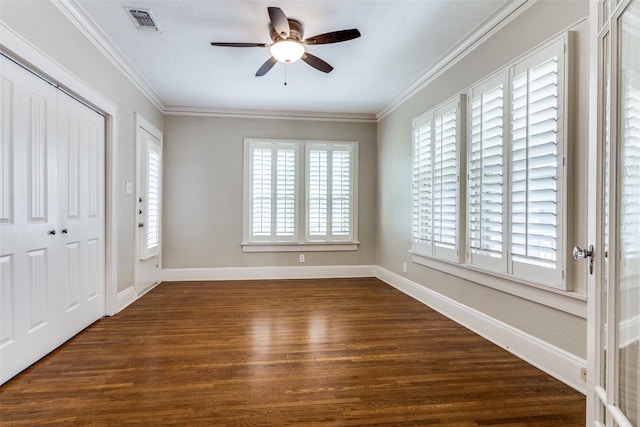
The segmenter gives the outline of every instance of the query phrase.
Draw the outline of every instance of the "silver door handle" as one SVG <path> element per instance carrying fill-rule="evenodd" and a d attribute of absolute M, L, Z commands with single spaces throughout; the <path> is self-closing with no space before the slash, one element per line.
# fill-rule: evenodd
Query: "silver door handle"
<path fill-rule="evenodd" d="M 588 258 L 589 262 L 589 273 L 593 275 L 594 253 L 594 245 L 589 245 L 588 249 L 582 249 L 576 245 L 573 249 L 573 256 L 575 260 L 578 260 Z"/>

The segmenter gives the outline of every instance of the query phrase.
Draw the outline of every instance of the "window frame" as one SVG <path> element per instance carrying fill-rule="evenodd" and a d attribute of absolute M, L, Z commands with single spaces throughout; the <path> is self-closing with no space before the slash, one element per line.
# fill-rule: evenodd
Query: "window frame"
<path fill-rule="evenodd" d="M 412 123 L 412 233 L 411 237 L 412 245 L 411 252 L 417 255 L 430 257 L 456 263 L 460 262 L 460 249 L 464 236 L 464 229 L 461 225 L 461 214 L 465 208 L 461 202 L 464 196 L 464 191 L 460 184 L 461 167 L 464 163 L 465 153 L 461 148 L 465 135 L 466 98 L 464 94 L 459 94 L 414 119 Z M 433 208 L 434 198 L 433 194 L 435 186 L 436 148 L 439 141 L 436 141 L 437 121 L 453 111 L 456 116 L 455 133 L 455 153 L 456 157 L 455 174 L 455 202 L 454 209 L 458 209 L 454 217 L 456 235 L 453 238 L 453 247 L 445 242 L 434 238 L 435 222 L 432 208 L 429 214 L 428 238 L 421 238 L 423 225 L 423 212 L 420 207 L 423 196 L 419 189 L 424 186 L 420 178 L 416 178 L 416 169 L 420 175 L 421 166 L 416 164 L 417 155 L 416 151 L 421 149 L 420 142 L 416 140 L 418 128 L 424 125 L 429 125 L 429 171 L 430 177 L 427 178 L 430 183 L 431 204 Z M 439 205 L 442 211 L 442 204 Z"/>
<path fill-rule="evenodd" d="M 288 139 L 244 138 L 243 171 L 244 175 L 243 194 L 243 239 L 241 243 L 243 252 L 268 252 L 325 251 L 350 251 L 357 250 L 359 246 L 358 235 L 358 173 L 359 143 L 354 141 L 298 140 Z M 296 208 L 295 233 L 291 239 L 276 239 L 263 238 L 257 239 L 251 235 L 252 207 L 252 190 L 251 185 L 253 170 L 251 163 L 253 149 L 262 146 L 276 147 L 281 146 L 296 147 L 296 156 L 295 160 L 296 178 L 295 204 Z M 351 190 L 350 195 L 350 234 L 345 238 L 331 238 L 321 239 L 317 238 L 309 239 L 308 224 L 308 153 L 310 147 L 325 148 L 342 147 L 349 147 L 351 164 L 350 177 Z"/>
<path fill-rule="evenodd" d="M 467 95 L 464 123 L 462 149 L 465 159 L 461 156 L 459 161 L 460 175 L 467 177 L 467 182 L 460 190 L 460 197 L 466 200 L 459 210 L 460 238 L 465 245 L 458 258 L 447 259 L 417 245 L 414 236 L 415 218 L 412 222 L 412 245 L 410 251 L 413 262 L 463 277 L 471 275 L 480 283 L 490 282 L 492 277 L 528 286 L 568 293 L 566 273 L 567 255 L 564 253 L 569 232 L 566 219 L 569 205 L 567 190 L 567 167 L 566 156 L 568 143 L 570 88 L 568 83 L 571 69 L 570 54 L 572 47 L 572 33 L 568 32 L 551 39 L 462 91 L 460 96 Z M 534 68 L 544 63 L 547 59 L 553 56 L 552 51 L 556 54 L 558 62 L 558 88 L 557 163 L 557 243 L 555 268 L 551 269 L 515 262 L 511 253 L 511 182 L 511 145 L 512 141 L 511 104 L 513 78 L 521 68 Z M 465 196 L 471 193 L 469 179 L 472 139 L 472 102 L 475 92 L 485 89 L 500 79 L 504 82 L 503 105 L 503 182 L 503 232 L 506 239 L 502 240 L 503 256 L 498 262 L 488 262 L 477 255 L 473 256 L 470 250 L 470 240 L 472 233 L 470 225 L 470 198 Z M 416 123 L 433 113 L 435 108 L 413 119 L 414 136 Z M 412 167 L 415 155 L 414 147 L 412 142 Z M 414 182 L 412 176 L 412 196 Z"/>

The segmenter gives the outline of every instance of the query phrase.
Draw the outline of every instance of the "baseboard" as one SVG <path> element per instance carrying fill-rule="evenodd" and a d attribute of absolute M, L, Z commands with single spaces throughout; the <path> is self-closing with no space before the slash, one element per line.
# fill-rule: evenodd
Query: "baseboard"
<path fill-rule="evenodd" d="M 138 297 L 137 293 L 133 285 L 124 290 L 117 293 L 116 302 L 116 310 L 114 314 L 119 312 L 135 301 Z"/>
<path fill-rule="evenodd" d="M 275 279 L 300 279 L 323 278 L 368 277 L 375 277 L 376 266 L 370 265 L 340 265 L 336 266 L 293 266 L 271 267 L 237 267 L 215 268 L 196 268 L 162 269 L 162 281 L 193 281 L 216 280 L 252 280 Z"/>
<path fill-rule="evenodd" d="M 381 267 L 376 268 L 376 277 L 485 338 L 582 393 L 586 395 L 586 383 L 581 379 L 580 369 L 586 366 L 587 361 L 549 343 L 524 332 L 474 309 L 470 308 L 399 275 Z"/>

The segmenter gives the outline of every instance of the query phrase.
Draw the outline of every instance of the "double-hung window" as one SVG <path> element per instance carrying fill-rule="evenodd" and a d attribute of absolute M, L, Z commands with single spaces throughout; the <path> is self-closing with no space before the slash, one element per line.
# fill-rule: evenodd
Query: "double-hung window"
<path fill-rule="evenodd" d="M 504 68 L 466 91 L 468 101 L 465 118 L 455 100 L 422 115 L 413 121 L 413 236 L 412 251 L 416 262 L 426 263 L 425 257 L 457 263 L 518 280 L 565 289 L 564 265 L 566 198 L 565 190 L 566 94 L 567 90 L 565 65 L 569 35 L 550 42 L 545 46 Z M 460 189 L 457 176 L 466 176 L 466 186 Z M 458 251 L 458 241 L 466 242 L 465 251 Z M 427 265 L 438 265 L 430 259 Z"/>
<path fill-rule="evenodd" d="M 459 192 L 460 140 L 460 120 L 461 96 L 456 98 L 414 120 L 413 127 L 413 167 L 412 188 L 413 210 L 412 232 L 413 236 L 412 248 L 416 254 L 430 256 L 446 260 L 459 262 L 459 216 L 460 196 Z"/>
<path fill-rule="evenodd" d="M 564 187 L 564 60 L 565 39 L 563 38 L 514 64 L 493 77 L 469 90 L 469 99 L 467 177 L 467 264 L 484 269 L 510 275 L 515 278 L 563 288 L 563 259 L 562 255 L 564 238 L 563 219 L 565 202 Z"/>
<path fill-rule="evenodd" d="M 357 142 L 338 142 L 246 139 L 245 143 L 244 234 L 243 246 L 245 251 L 341 250 L 355 250 L 357 242 Z"/>
<path fill-rule="evenodd" d="M 467 263 L 498 272 L 507 272 L 507 186 L 508 171 L 507 166 L 508 118 L 506 113 L 508 86 L 508 74 L 506 71 L 470 90 L 469 95 L 469 126 L 467 151 Z"/>
<path fill-rule="evenodd" d="M 520 278 L 557 287 L 563 287 L 565 233 L 564 220 L 566 202 L 564 149 L 565 141 L 565 51 L 566 41 L 564 37 L 551 45 L 517 63 L 510 68 L 510 148 L 509 152 L 510 240 L 510 268 L 513 275 Z"/>

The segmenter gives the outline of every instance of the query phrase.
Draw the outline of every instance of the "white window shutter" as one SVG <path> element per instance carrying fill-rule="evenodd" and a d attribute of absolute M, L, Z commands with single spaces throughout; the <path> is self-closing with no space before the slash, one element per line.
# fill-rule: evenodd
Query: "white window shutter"
<path fill-rule="evenodd" d="M 331 216 L 331 234 L 336 237 L 341 236 L 349 237 L 351 232 L 351 220 L 352 216 L 351 211 L 351 207 L 352 157 L 350 150 L 346 149 L 334 149 L 332 153 L 332 165 L 331 174 L 332 184 L 331 203 L 332 207 Z"/>
<path fill-rule="evenodd" d="M 145 139 L 144 147 L 143 172 L 144 188 L 145 194 L 144 198 L 146 202 L 144 213 L 145 235 L 141 247 L 142 252 L 141 259 L 147 259 L 158 254 L 160 241 L 160 202 L 161 158 L 161 153 L 160 146 L 149 139 Z"/>
<path fill-rule="evenodd" d="M 564 114 L 564 42 L 556 44 L 513 67 L 511 82 L 511 150 L 510 154 L 511 204 L 511 262 L 514 275 L 537 282 L 562 287 L 563 257 L 562 259 L 564 197 L 562 193 L 564 186 L 564 167 L 563 163 L 564 131 L 561 126 Z"/>
<path fill-rule="evenodd" d="M 435 118 L 433 181 L 433 202 L 432 206 L 433 216 L 433 233 L 435 246 L 455 250 L 457 245 L 458 183 L 458 159 L 457 108 L 445 112 Z"/>
<path fill-rule="evenodd" d="M 251 217 L 251 234 L 252 240 L 262 236 L 266 236 L 270 237 L 272 233 L 271 228 L 272 185 L 272 150 L 268 148 L 260 148 L 256 147 L 251 150 Z"/>
<path fill-rule="evenodd" d="M 248 176 L 249 182 L 249 198 L 248 202 L 249 218 L 248 242 L 281 242 L 295 241 L 297 237 L 297 178 L 298 150 L 296 144 L 264 141 L 252 141 L 247 145 L 249 159 L 248 163 L 250 168 Z"/>
<path fill-rule="evenodd" d="M 432 211 L 431 207 L 433 198 L 432 191 L 433 176 L 432 165 L 432 113 L 427 117 L 414 121 L 413 150 L 413 219 L 412 223 L 413 235 L 413 246 L 415 250 L 421 253 L 432 254 Z"/>
<path fill-rule="evenodd" d="M 506 161 L 504 153 L 505 147 L 505 93 L 507 73 L 503 73 L 471 91 L 468 145 L 468 211 L 468 263 L 494 271 L 506 272 L 506 247 L 507 237 L 505 232 L 506 218 L 506 175 L 504 171 Z"/>
<path fill-rule="evenodd" d="M 307 147 L 306 164 L 307 174 L 307 237 L 308 241 L 325 242 L 353 241 L 354 233 L 354 198 L 355 144 L 309 143 Z"/>
<path fill-rule="evenodd" d="M 459 188 L 459 179 L 460 157 L 459 152 L 460 96 L 413 121 L 413 161 L 412 170 L 413 216 L 412 221 L 413 249 L 417 254 L 431 256 L 455 262 L 459 262 L 459 219 L 460 215 Z"/>
<path fill-rule="evenodd" d="M 295 236 L 296 228 L 296 183 L 297 179 L 296 172 L 296 150 L 289 148 L 280 148 L 275 150 L 277 159 L 275 171 L 276 175 L 276 210 L 275 220 L 276 222 L 276 235 L 283 238 Z"/>
<path fill-rule="evenodd" d="M 329 182 L 328 176 L 328 154 L 326 150 L 316 149 L 308 150 L 307 160 L 308 192 L 307 214 L 308 218 L 308 234 L 312 239 L 316 238 L 321 240 L 326 238 L 328 229 L 328 211 L 329 199 L 328 194 L 329 190 L 328 186 Z"/>

